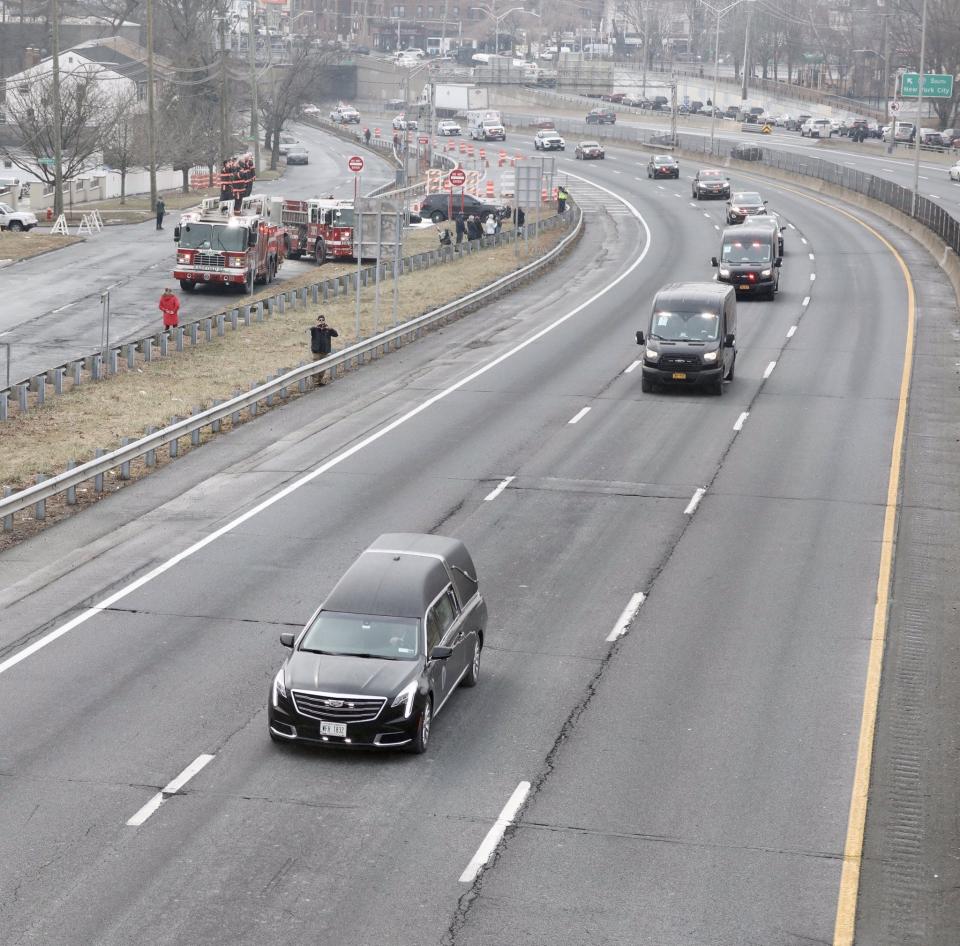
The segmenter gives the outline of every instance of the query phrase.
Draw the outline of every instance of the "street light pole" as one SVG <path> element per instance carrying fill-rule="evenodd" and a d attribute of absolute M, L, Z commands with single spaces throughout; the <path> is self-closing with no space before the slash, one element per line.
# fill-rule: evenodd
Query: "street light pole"
<path fill-rule="evenodd" d="M 743 61 L 742 91 L 741 96 L 743 102 L 746 102 L 748 94 L 748 72 L 749 46 L 750 34 L 752 15 L 752 6 L 748 11 L 745 32 L 744 52 Z"/>
<path fill-rule="evenodd" d="M 918 89 L 917 110 L 915 124 L 913 190 L 912 194 L 911 217 L 916 215 L 918 197 L 921 129 L 920 123 L 922 116 L 924 73 L 925 65 L 925 52 L 927 9 L 927 0 L 923 0 L 921 27 L 921 44 L 918 77 Z M 893 136 L 895 141 L 895 128 Z"/>
<path fill-rule="evenodd" d="M 58 0 L 51 0 L 52 93 L 54 169 L 54 213 L 58 218 L 63 212 L 62 128 L 62 113 L 60 89 L 60 70 L 59 66 L 60 44 L 60 10 Z"/>
<path fill-rule="evenodd" d="M 150 204 L 151 210 L 155 209 L 157 200 L 156 151 L 155 92 L 154 86 L 153 21 L 153 0 L 146 0 L 146 31 L 148 76 L 147 99 L 148 111 L 147 134 L 149 170 Z"/>

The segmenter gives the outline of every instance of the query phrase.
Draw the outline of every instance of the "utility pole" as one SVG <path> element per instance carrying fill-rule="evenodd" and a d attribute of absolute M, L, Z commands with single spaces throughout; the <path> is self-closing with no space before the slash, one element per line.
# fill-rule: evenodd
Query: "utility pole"
<path fill-rule="evenodd" d="M 146 0 L 146 32 L 148 76 L 147 97 L 148 112 L 147 131 L 149 171 L 150 203 L 151 210 L 155 209 L 157 200 L 156 151 L 154 57 L 153 16 L 153 0 Z"/>
<path fill-rule="evenodd" d="M 642 96 L 646 98 L 647 69 L 649 54 L 648 23 L 648 12 L 649 0 L 642 0 L 643 26 L 643 58 L 642 81 Z"/>
<path fill-rule="evenodd" d="M 888 36 L 888 25 L 889 15 L 885 13 L 881 14 L 882 20 L 882 53 L 883 57 L 882 88 L 884 116 L 884 124 L 889 124 L 889 95 L 888 91 L 889 83 L 889 59 Z M 884 5 L 878 0 L 878 5 Z"/>
<path fill-rule="evenodd" d="M 220 48 L 221 85 L 220 92 L 220 114 L 221 162 L 230 157 L 229 144 L 228 113 L 228 82 L 226 36 L 226 25 L 225 16 L 221 16 L 218 25 Z"/>
<path fill-rule="evenodd" d="M 749 47 L 752 12 L 752 4 L 748 8 L 745 35 L 743 63 L 742 88 L 742 93 L 741 97 L 743 102 L 746 102 L 748 95 L 748 69 Z"/>
<path fill-rule="evenodd" d="M 914 127 L 914 163 L 913 186 L 911 209 L 911 216 L 916 216 L 918 194 L 922 112 L 923 102 L 923 90 L 925 66 L 926 25 L 927 19 L 927 0 L 923 0 L 922 10 L 920 59 L 918 73 L 918 88 L 917 109 Z M 894 127 L 891 137 L 894 141 L 896 128 Z"/>
<path fill-rule="evenodd" d="M 62 117 L 59 62 L 60 48 L 59 24 L 60 16 L 59 0 L 51 0 L 51 26 L 52 74 L 52 89 L 54 168 L 54 214 L 57 218 L 63 212 L 62 127 Z"/>
<path fill-rule="evenodd" d="M 259 179 L 260 171 L 260 153 L 258 107 L 258 81 L 256 71 L 256 41 L 253 2 L 248 2 L 248 53 L 251 89 L 251 129 L 250 133 L 254 150 L 254 164 L 255 174 Z"/>
<path fill-rule="evenodd" d="M 671 89 L 671 145 L 677 147 L 677 110 L 678 106 L 677 99 L 677 80 L 675 75 L 671 77 L 670 91 Z"/>

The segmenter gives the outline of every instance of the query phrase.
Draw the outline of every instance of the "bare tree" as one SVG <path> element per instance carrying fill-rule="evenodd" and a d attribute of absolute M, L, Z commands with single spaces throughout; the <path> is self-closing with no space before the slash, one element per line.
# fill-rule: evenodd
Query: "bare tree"
<path fill-rule="evenodd" d="M 211 176 L 220 160 L 219 103 L 211 93 L 187 95 L 181 90 L 169 90 L 161 103 L 158 122 L 158 152 L 161 161 L 171 164 L 174 169 L 181 172 L 183 194 L 189 191 L 189 171 L 194 166 L 205 166 Z"/>
<path fill-rule="evenodd" d="M 126 197 L 126 177 L 131 168 L 144 166 L 149 159 L 147 155 L 145 117 L 142 107 L 137 95 L 132 93 L 117 98 L 110 109 L 113 114 L 103 133 L 102 144 L 104 155 L 104 163 L 119 172 L 121 189 L 119 202 L 124 205 Z"/>
<path fill-rule="evenodd" d="M 62 179 L 69 180 L 75 178 L 101 148 L 105 135 L 109 134 L 115 117 L 104 83 L 93 70 L 79 70 L 62 78 L 61 141 L 63 157 Z M 19 168 L 52 187 L 55 179 L 53 163 L 55 150 L 52 97 L 53 85 L 52 74 L 39 74 L 31 77 L 18 86 L 7 90 L 7 105 L 8 119 L 15 127 L 21 142 L 18 147 L 3 147 L 0 154 Z"/>

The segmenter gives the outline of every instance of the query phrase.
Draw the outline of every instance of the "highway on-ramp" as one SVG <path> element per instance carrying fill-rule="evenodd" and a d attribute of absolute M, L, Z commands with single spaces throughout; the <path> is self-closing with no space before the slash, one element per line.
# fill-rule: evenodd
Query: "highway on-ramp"
<path fill-rule="evenodd" d="M 586 207 L 587 233 L 570 255 L 541 280 L 196 452 L 0 558 L 0 941 L 6 944 L 250 943 L 422 944 L 642 944 L 652 946 L 785 946 L 832 941 L 871 640 L 910 312 L 908 285 L 894 249 L 904 241 L 788 187 L 762 186 L 789 223 L 780 297 L 740 303 L 736 375 L 721 397 L 685 392 L 641 394 L 634 330 L 645 327 L 652 293 L 667 281 L 711 278 L 724 204 L 690 201 L 688 181 L 646 181 L 640 160 L 625 153 L 601 164 L 568 166 L 572 194 Z M 491 614 L 478 688 L 458 692 L 437 719 L 426 757 L 309 751 L 271 744 L 265 727 L 268 686 L 283 656 L 279 632 L 298 628 L 362 548 L 383 531 L 430 531 L 462 537 L 474 557 Z M 502 815 L 503 843 L 488 866 L 476 854 Z"/>

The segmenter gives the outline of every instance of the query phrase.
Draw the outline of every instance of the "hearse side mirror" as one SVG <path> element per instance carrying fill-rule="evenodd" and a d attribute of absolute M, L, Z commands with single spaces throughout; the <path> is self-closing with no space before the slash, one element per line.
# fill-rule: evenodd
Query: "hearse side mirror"
<path fill-rule="evenodd" d="M 283 646 L 290 648 L 293 648 L 295 636 L 293 632 L 282 632 L 280 635 L 280 641 Z"/>
<path fill-rule="evenodd" d="M 715 256 L 711 258 L 711 263 L 714 268 L 717 268 L 719 264 L 718 265 L 718 260 Z"/>
<path fill-rule="evenodd" d="M 449 658 L 453 652 L 453 648 L 446 646 L 438 645 L 433 647 L 430 653 L 430 659 L 435 660 L 441 660 Z"/>
<path fill-rule="evenodd" d="M 775 261 L 775 266 L 777 267 L 781 267 L 782 265 L 782 257 L 778 256 Z"/>
<path fill-rule="evenodd" d="M 173 234 L 173 238 L 175 242 L 179 241 L 181 233 L 181 229 L 179 225 L 174 227 Z"/>
<path fill-rule="evenodd" d="M 730 348 L 734 347 L 735 340 L 735 336 L 732 334 L 728 334 L 724 336 L 723 345 L 726 348 Z"/>
<path fill-rule="evenodd" d="M 636 331 L 636 343 L 641 346 L 645 345 L 645 339 L 643 331 Z"/>

